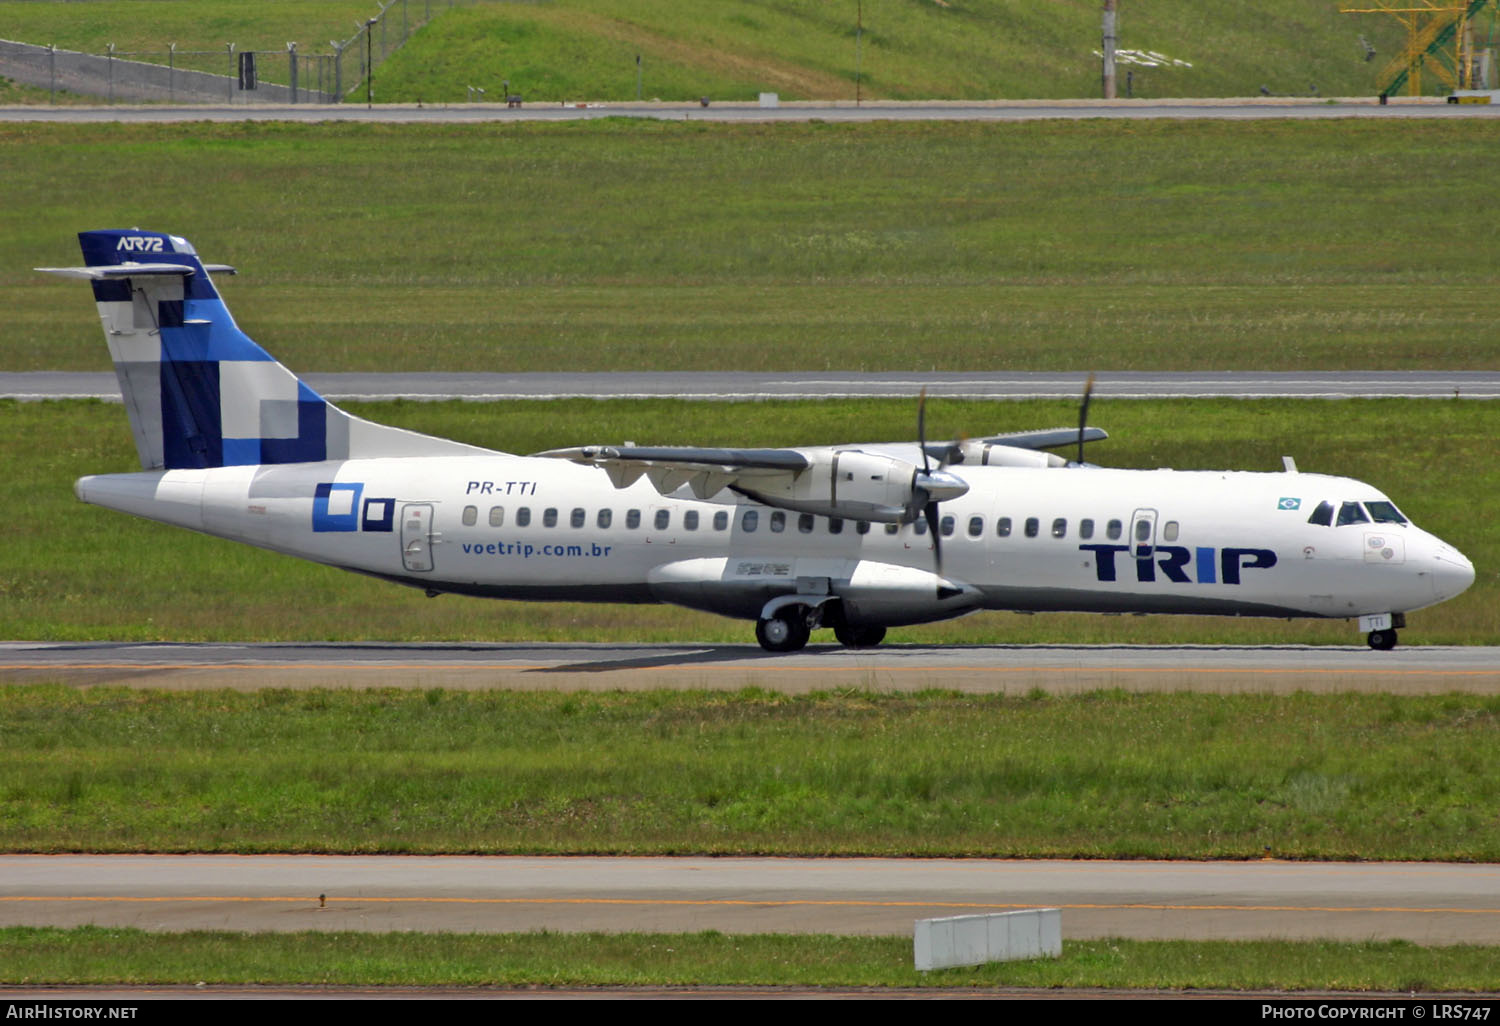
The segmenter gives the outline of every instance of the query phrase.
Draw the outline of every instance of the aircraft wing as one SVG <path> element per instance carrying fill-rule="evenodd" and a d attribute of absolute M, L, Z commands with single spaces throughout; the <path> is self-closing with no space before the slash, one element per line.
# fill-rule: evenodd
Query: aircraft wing
<path fill-rule="evenodd" d="M 1079 431 L 1075 428 L 1066 428 L 1047 429 L 988 436 L 977 441 L 995 445 L 1004 445 L 1033 450 L 1057 448 L 1076 444 L 1079 439 Z M 1110 436 L 1104 430 L 1094 427 L 1086 427 L 1083 432 L 1083 442 L 1104 440 Z"/>
<path fill-rule="evenodd" d="M 573 462 L 603 468 L 616 488 L 627 487 L 645 475 L 664 496 L 686 484 L 697 498 L 709 498 L 724 488 L 747 478 L 755 478 L 764 484 L 767 478 L 784 477 L 790 480 L 808 468 L 812 461 L 801 452 L 787 449 L 751 449 L 631 446 L 585 446 L 539 452 L 537 456 L 567 459 Z"/>

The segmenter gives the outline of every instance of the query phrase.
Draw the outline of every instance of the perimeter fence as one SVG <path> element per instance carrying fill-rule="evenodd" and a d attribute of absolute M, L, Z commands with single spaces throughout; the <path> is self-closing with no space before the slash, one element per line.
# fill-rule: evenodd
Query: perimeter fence
<path fill-rule="evenodd" d="M 349 39 L 328 41 L 329 53 L 290 42 L 281 50 L 239 49 L 233 42 L 218 50 L 179 49 L 175 43 L 165 43 L 158 49 L 117 50 L 111 43 L 103 53 L 93 54 L 0 39 L 0 76 L 48 90 L 54 100 L 58 91 L 101 97 L 105 102 L 236 103 L 338 103 L 363 82 L 372 67 L 377 67 L 437 13 L 457 5 L 463 0 L 384 0 L 376 14 L 358 25 Z"/>

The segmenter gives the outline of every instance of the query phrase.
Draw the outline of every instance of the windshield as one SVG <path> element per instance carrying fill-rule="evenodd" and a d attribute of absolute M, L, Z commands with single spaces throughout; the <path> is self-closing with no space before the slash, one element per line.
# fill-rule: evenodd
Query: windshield
<path fill-rule="evenodd" d="M 1364 504 L 1371 518 L 1377 523 L 1392 523 L 1405 524 L 1409 522 L 1390 501 L 1369 501 Z"/>

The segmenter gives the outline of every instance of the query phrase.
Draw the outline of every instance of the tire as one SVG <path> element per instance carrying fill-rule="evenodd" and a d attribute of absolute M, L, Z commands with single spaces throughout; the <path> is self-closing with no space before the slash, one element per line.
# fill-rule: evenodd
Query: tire
<path fill-rule="evenodd" d="M 1397 632 L 1393 629 L 1371 631 L 1367 638 L 1369 646 L 1373 649 L 1381 651 L 1388 651 L 1394 649 L 1397 643 Z"/>
<path fill-rule="evenodd" d="M 840 643 L 846 647 L 853 648 L 868 648 L 878 646 L 884 639 L 887 632 L 885 627 L 877 626 L 863 626 L 859 627 L 841 626 L 834 629 L 835 636 Z"/>
<path fill-rule="evenodd" d="M 810 634 L 804 615 L 799 607 L 789 610 L 783 610 L 778 616 L 759 620 L 756 627 L 756 638 L 762 648 L 769 652 L 780 653 L 793 652 L 801 649 L 807 644 Z"/>

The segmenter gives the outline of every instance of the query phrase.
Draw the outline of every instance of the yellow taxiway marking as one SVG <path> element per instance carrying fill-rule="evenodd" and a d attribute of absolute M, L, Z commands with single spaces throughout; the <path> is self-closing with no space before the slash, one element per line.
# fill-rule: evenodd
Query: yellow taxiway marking
<path fill-rule="evenodd" d="M 1383 669 L 1360 665 L 1343 668 L 1284 667 L 1280 668 L 1168 666 L 1030 666 L 934 665 L 904 666 L 855 663 L 844 665 L 815 667 L 753 662 L 719 665 L 720 670 L 751 670 L 774 669 L 779 673 L 846 673 L 850 671 L 896 673 L 970 673 L 1057 674 L 1102 673 L 1163 675 L 1184 673 L 1254 675 L 1337 675 L 1378 673 L 1383 676 L 1500 676 L 1497 669 Z M 662 664 L 645 667 L 595 667 L 585 663 L 543 664 L 488 663 L 459 661 L 448 663 L 410 663 L 396 660 L 359 663 L 216 663 L 212 662 L 179 664 L 157 663 L 48 663 L 40 664 L 0 663 L 0 674 L 9 671 L 131 670 L 140 671 L 304 670 L 308 672 L 370 670 L 453 671 L 474 670 L 478 671 L 629 672 L 643 669 L 704 671 L 703 663 Z"/>
<path fill-rule="evenodd" d="M 1037 908 L 1038 902 L 1020 904 L 940 901 L 895 901 L 840 899 L 701 899 L 438 897 L 388 896 L 328 897 L 326 906 L 370 904 L 581 905 L 686 906 L 771 908 L 791 906 L 804 907 L 935 908 L 1009 910 Z M 1369 906 L 1329 906 L 1133 903 L 1047 903 L 1046 907 L 1074 910 L 1124 911 L 1303 912 L 1347 913 L 1369 912 L 1388 913 L 1453 913 L 1500 916 L 1500 908 Z M 236 896 L 214 895 L 188 896 L 82 896 L 0 895 L 0 902 L 33 902 L 182 903 L 205 902 L 318 904 L 318 898 L 302 896 Z"/>

